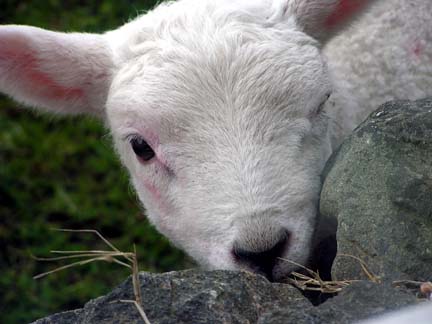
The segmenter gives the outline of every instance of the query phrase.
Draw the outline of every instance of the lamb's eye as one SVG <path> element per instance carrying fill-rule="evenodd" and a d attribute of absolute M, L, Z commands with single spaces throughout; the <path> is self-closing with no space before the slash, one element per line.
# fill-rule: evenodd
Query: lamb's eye
<path fill-rule="evenodd" d="M 145 140 L 139 137 L 137 137 L 130 140 L 130 144 L 131 144 L 133 150 L 138 158 L 144 161 L 149 161 L 155 157 L 155 153 Z"/>

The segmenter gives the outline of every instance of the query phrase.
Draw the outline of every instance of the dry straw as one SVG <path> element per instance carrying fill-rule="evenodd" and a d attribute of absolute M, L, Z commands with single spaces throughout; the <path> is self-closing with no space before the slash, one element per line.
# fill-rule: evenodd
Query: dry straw
<path fill-rule="evenodd" d="M 341 280 L 327 281 L 322 279 L 318 271 L 314 271 L 308 268 L 290 260 L 281 258 L 282 261 L 288 262 L 295 265 L 300 268 L 306 271 L 307 274 L 296 272 L 291 272 L 291 277 L 287 281 L 291 284 L 304 291 L 318 291 L 323 293 L 332 294 L 337 293 L 341 291 L 346 287 L 350 285 L 354 282 L 360 281 L 362 280 Z M 339 254 L 338 257 L 347 257 L 352 258 L 358 261 L 362 270 L 370 281 L 377 283 L 381 282 L 380 281 L 379 277 L 373 274 L 365 262 L 359 258 L 355 256 L 344 254 Z"/>
<path fill-rule="evenodd" d="M 287 259 L 280 258 L 281 260 L 293 264 L 306 271 L 306 274 L 297 272 L 291 272 L 291 278 L 287 279 L 287 282 L 304 291 L 317 291 L 322 293 L 333 294 L 338 293 L 348 286 L 355 282 L 361 281 L 363 280 L 344 280 L 326 281 L 321 278 L 318 271 L 314 271 L 297 263 Z M 417 296 L 422 299 L 426 299 L 432 301 L 432 282 L 425 282 L 405 280 L 393 281 L 393 286 L 398 287 L 404 286 L 408 288 L 411 288 L 417 292 Z M 363 272 L 369 281 L 376 283 L 381 283 L 380 278 L 371 271 L 365 261 L 358 257 L 347 254 L 339 254 L 335 257 L 346 257 L 354 259 L 358 262 Z"/>
<path fill-rule="evenodd" d="M 430 301 L 432 301 L 432 282 L 410 281 L 412 280 L 397 280 L 399 281 L 394 281 L 393 284 L 396 287 L 404 287 L 418 292 L 417 295 L 420 298 L 425 298 Z"/>
<path fill-rule="evenodd" d="M 34 258 L 39 261 L 55 261 L 75 259 L 82 259 L 82 260 L 68 264 L 64 266 L 58 267 L 53 270 L 34 276 L 34 279 L 39 279 L 51 274 L 70 268 L 80 266 L 98 261 L 113 262 L 130 269 L 132 273 L 132 281 L 135 300 L 121 300 L 118 302 L 134 304 L 145 323 L 146 324 L 150 324 L 150 323 L 142 307 L 142 300 L 139 279 L 139 274 L 137 256 L 135 246 L 134 247 L 134 252 L 123 252 L 118 249 L 98 232 L 95 230 L 81 230 L 61 229 L 57 229 L 57 231 L 72 233 L 90 233 L 98 236 L 111 250 L 99 250 L 77 251 L 49 251 L 60 256 L 49 258 Z"/>
<path fill-rule="evenodd" d="M 49 251 L 60 256 L 49 258 L 36 258 L 36 260 L 43 261 L 55 261 L 75 259 L 83 259 L 35 276 L 34 279 L 39 279 L 56 272 L 70 268 L 87 264 L 98 261 L 113 262 L 130 269 L 132 273 L 132 281 L 135 300 L 121 300 L 118 302 L 134 304 L 145 323 L 150 324 L 150 323 L 142 307 L 142 300 L 139 279 L 139 273 L 136 250 L 134 245 L 134 252 L 123 252 L 118 249 L 96 230 L 81 230 L 59 229 L 57 231 L 73 233 L 91 233 L 96 235 L 112 250 L 64 251 Z M 322 279 L 318 271 L 314 271 L 291 260 L 279 258 L 284 261 L 293 264 L 306 271 L 306 274 L 297 272 L 293 272 L 287 282 L 304 291 L 316 291 L 329 294 L 334 294 L 339 292 L 353 283 L 362 280 L 343 280 L 327 281 Z M 421 296 L 425 296 L 428 301 L 432 299 L 432 282 L 420 282 L 403 280 L 392 282 L 395 286 L 399 287 L 404 285 L 413 286 L 419 291 Z M 356 256 L 345 254 L 338 254 L 337 257 L 348 257 L 356 260 L 369 281 L 376 283 L 381 283 L 380 278 L 372 273 L 365 261 Z"/>

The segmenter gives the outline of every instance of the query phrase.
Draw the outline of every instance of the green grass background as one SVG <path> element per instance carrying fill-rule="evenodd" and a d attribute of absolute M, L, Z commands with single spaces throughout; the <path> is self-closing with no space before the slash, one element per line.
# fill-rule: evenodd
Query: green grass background
<path fill-rule="evenodd" d="M 55 312 L 81 307 L 86 301 L 108 292 L 128 276 L 128 271 L 114 264 L 100 263 L 64 271 L 37 281 L 33 280 L 31 276 L 50 270 L 59 264 L 35 262 L 30 255 L 49 256 L 49 250 L 70 250 L 105 249 L 104 245 L 96 238 L 89 234 L 74 235 L 51 231 L 52 228 L 97 229 L 124 251 L 131 251 L 135 242 L 142 270 L 158 272 L 185 268 L 192 264 L 181 252 L 173 248 L 148 222 L 128 181 L 128 177 L 113 152 L 108 133 L 97 121 L 84 118 L 61 118 L 37 114 L 0 95 L 0 323 L 25 323 Z M 0 24 L 25 24 L 62 31 L 102 32 L 120 25 L 155 5 L 156 1 L 88 1 L 68 0 L 30 1 L 0 0 Z"/>

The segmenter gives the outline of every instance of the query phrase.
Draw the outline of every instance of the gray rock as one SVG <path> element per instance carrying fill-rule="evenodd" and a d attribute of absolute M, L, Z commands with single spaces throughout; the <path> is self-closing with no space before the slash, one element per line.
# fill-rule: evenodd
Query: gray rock
<path fill-rule="evenodd" d="M 417 302 L 415 296 L 395 289 L 388 285 L 379 285 L 368 282 L 358 282 L 347 288 L 338 296 L 317 307 L 312 306 L 298 291 L 289 285 L 270 283 L 264 277 L 244 272 L 215 271 L 205 272 L 195 270 L 191 271 L 175 272 L 163 274 L 140 273 L 140 277 L 143 300 L 143 308 L 152 324 L 163 323 L 238 323 L 282 324 L 289 323 L 345 323 L 365 318 Z M 129 279 L 107 295 L 88 302 L 83 309 L 57 314 L 34 322 L 34 324 L 71 324 L 102 323 L 106 324 L 123 323 L 144 323 L 134 305 L 121 303 L 118 301 L 133 299 L 132 281 Z"/>
<path fill-rule="evenodd" d="M 343 290 L 339 295 L 318 307 L 323 320 L 322 323 L 348 323 L 356 320 L 368 318 L 372 316 L 399 309 L 405 306 L 417 303 L 417 299 L 412 295 L 406 292 L 398 290 L 387 284 L 376 284 L 364 281 L 355 283 Z"/>
<path fill-rule="evenodd" d="M 48 317 L 38 320 L 33 323 L 54 324 L 58 324 L 62 323 L 67 324 L 78 323 L 81 314 L 83 314 L 83 310 L 81 309 L 77 309 L 79 310 L 68 311 L 52 315 Z"/>
<path fill-rule="evenodd" d="M 375 274 L 386 280 L 407 279 L 425 281 L 432 279 L 432 98 L 418 101 L 399 101 L 387 103 L 369 116 L 341 146 L 328 162 L 324 175 L 325 179 L 321 195 L 320 212 L 326 217 L 336 217 L 338 221 L 337 243 L 339 253 L 357 256 L 364 260 Z M 357 261 L 348 257 L 337 257 L 333 269 L 333 275 L 338 279 L 364 279 L 365 277 Z"/>
<path fill-rule="evenodd" d="M 376 315 L 390 311 L 399 309 L 404 306 L 416 303 L 416 299 L 414 296 L 402 291 L 397 290 L 389 285 L 385 284 L 376 284 L 364 281 L 354 283 L 345 289 L 337 296 L 329 300 L 323 304 L 314 308 L 302 309 L 296 305 L 292 307 L 281 309 L 264 314 L 261 317 L 258 323 L 263 324 L 280 324 L 284 323 L 309 324 L 321 323 L 330 324 L 350 323 Z"/>
<path fill-rule="evenodd" d="M 288 285 L 280 284 L 272 284 L 263 277 L 244 272 L 216 271 L 206 272 L 195 270 L 172 272 L 164 274 L 156 274 L 140 273 L 140 279 L 144 310 L 151 323 L 256 323 L 262 313 L 278 308 L 296 307 L 300 309 L 307 309 L 313 307 L 302 295 L 298 290 Z M 144 323 L 134 305 L 118 302 L 122 300 L 133 300 L 133 292 L 131 280 L 129 279 L 109 294 L 91 301 L 86 304 L 83 309 L 55 315 L 33 322 L 37 324 L 49 324 L 58 323 L 65 324 L 98 323 Z"/>

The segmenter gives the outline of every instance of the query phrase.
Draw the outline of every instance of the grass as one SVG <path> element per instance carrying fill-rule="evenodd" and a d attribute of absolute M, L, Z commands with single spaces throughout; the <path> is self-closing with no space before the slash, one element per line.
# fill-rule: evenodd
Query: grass
<path fill-rule="evenodd" d="M 48 117 L 37 117 L 25 111 L 20 111 L 9 102 L 2 102 L 0 114 L 0 213 L 2 220 L 0 227 L 0 269 L 2 273 L 0 280 L 0 323 L 24 323 L 55 312 L 80 307 L 89 299 L 106 293 L 128 275 L 127 271 L 115 267 L 107 269 L 93 263 L 86 271 L 80 269 L 72 274 L 58 274 L 41 283 L 31 279 L 35 273 L 44 272 L 48 266 L 34 262 L 30 255 L 42 255 L 49 250 L 67 247 L 80 250 L 87 246 L 99 246 L 92 238 L 79 239 L 76 234 L 53 235 L 50 228 L 94 228 L 106 234 L 115 245 L 124 250 L 132 243 L 136 243 L 143 271 L 164 271 L 180 269 L 189 266 L 183 254 L 174 248 L 148 223 L 128 182 L 128 177 L 119 164 L 106 137 L 106 131 L 95 121 L 85 119 L 53 120 Z"/>
<path fill-rule="evenodd" d="M 181 252 L 173 248 L 148 222 L 128 181 L 128 176 L 121 166 L 113 151 L 107 132 L 98 121 L 87 118 L 56 118 L 46 115 L 36 114 L 0 95 L 0 272 L 0 323 L 25 323 L 56 312 L 82 307 L 86 301 L 108 292 L 128 276 L 128 270 L 110 265 L 90 264 L 84 269 L 77 269 L 73 272 L 56 273 L 42 281 L 32 280 L 34 274 L 49 271 L 49 265 L 36 262 L 30 255 L 43 255 L 50 250 L 62 250 L 65 246 L 74 250 L 83 250 L 87 246 L 102 248 L 100 242 L 94 237 L 81 238 L 75 233 L 54 234 L 50 228 L 93 228 L 103 233 L 121 250 L 127 250 L 131 243 L 136 243 L 140 263 L 143 270 L 160 272 L 188 267 L 190 263 Z M 0 24 L 25 24 L 58 30 L 101 31 L 113 28 L 153 5 L 156 1 L 85 1 L 72 0 L 66 1 L 23 1 L 8 0 L 0 2 Z"/>
<path fill-rule="evenodd" d="M 333 295 L 338 293 L 355 282 L 364 281 L 364 280 L 355 279 L 333 280 L 323 280 L 319 273 L 290 260 L 281 258 L 281 260 L 295 265 L 306 273 L 292 272 L 286 282 L 294 286 L 303 291 L 310 291 Z M 397 288 L 406 288 L 416 295 L 419 300 L 427 300 L 432 301 L 432 282 L 425 282 L 406 280 L 392 281 L 392 285 Z M 356 256 L 341 253 L 335 256 L 338 258 L 342 257 L 351 258 L 357 261 L 363 273 L 366 277 L 368 281 L 378 284 L 382 282 L 380 277 L 374 274 L 364 260 Z"/>
<path fill-rule="evenodd" d="M 314 271 L 293 261 L 282 258 L 280 260 L 293 264 L 306 273 L 295 272 L 291 273 L 291 277 L 287 279 L 287 282 L 304 291 L 314 291 L 326 294 L 335 294 L 341 292 L 345 288 L 355 282 L 362 281 L 360 280 L 347 279 L 343 280 L 323 280 L 318 271 Z M 380 278 L 372 273 L 366 263 L 358 257 L 345 254 L 339 254 L 335 257 L 346 257 L 355 259 L 359 264 L 364 274 L 365 274 L 369 281 L 376 283 L 381 283 Z"/>
<path fill-rule="evenodd" d="M 51 251 L 51 253 L 63 255 L 58 257 L 46 258 L 36 258 L 37 261 L 57 261 L 75 259 L 84 259 L 82 260 L 65 265 L 35 276 L 32 278 L 39 279 L 66 269 L 89 264 L 98 261 L 113 262 L 129 269 L 132 273 L 132 279 L 133 289 L 135 300 L 121 300 L 118 302 L 126 303 L 130 303 L 134 304 L 145 324 L 150 324 L 150 323 L 142 307 L 142 299 L 140 286 L 138 260 L 135 246 L 134 248 L 134 252 L 122 252 L 96 230 L 80 230 L 60 229 L 59 231 L 74 233 L 89 233 L 94 234 L 112 250 L 103 250 L 71 251 Z M 124 258 L 123 262 L 120 258 Z"/>

